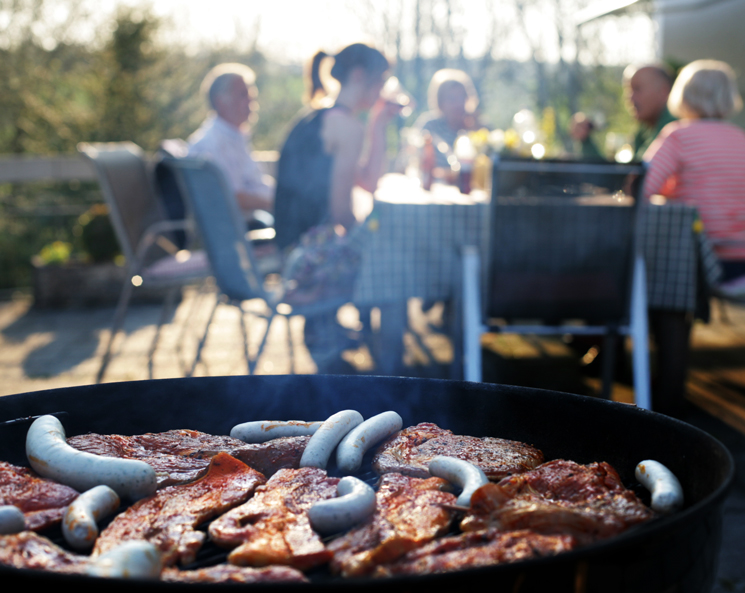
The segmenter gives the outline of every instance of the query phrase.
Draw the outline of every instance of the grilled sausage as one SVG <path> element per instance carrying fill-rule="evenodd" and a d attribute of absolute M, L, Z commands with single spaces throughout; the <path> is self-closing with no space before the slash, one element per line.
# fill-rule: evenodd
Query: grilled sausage
<path fill-rule="evenodd" d="M 24 531 L 25 527 L 25 517 L 22 511 L 13 505 L 2 505 L 0 508 L 0 535 L 5 535 L 12 534 Z"/>
<path fill-rule="evenodd" d="M 400 430 L 403 424 L 401 416 L 393 411 L 388 411 L 369 418 L 349 432 L 343 439 L 337 449 L 337 465 L 342 472 L 349 474 L 356 472 L 361 466 L 364 455 L 373 445 Z"/>
<path fill-rule="evenodd" d="M 374 491 L 369 485 L 355 477 L 348 476 L 341 479 L 336 487 L 339 497 L 332 499 L 327 499 L 319 501 L 312 505 L 308 512 L 309 519 L 314 530 L 323 535 L 328 535 L 344 531 L 359 523 L 374 513 L 376 506 L 376 496 Z"/>
<path fill-rule="evenodd" d="M 322 422 L 286 421 L 254 421 L 240 424 L 233 427 L 230 432 L 230 436 L 250 444 L 262 443 L 277 438 L 284 437 L 307 436 L 313 435 L 322 424 Z"/>
<path fill-rule="evenodd" d="M 114 490 L 104 485 L 99 485 L 83 493 L 69 505 L 63 518 L 62 531 L 66 541 L 75 549 L 83 551 L 92 547 L 99 533 L 97 521 L 113 512 L 119 507 L 120 501 L 119 497 Z"/>
<path fill-rule="evenodd" d="M 134 499 L 138 499 L 153 493 L 157 487 L 155 470 L 149 465 L 141 461 L 106 457 L 76 450 L 66 443 L 64 428 L 56 417 L 46 414 L 34 421 L 27 434 L 26 445 L 27 458 L 34 470 L 41 475 L 72 487 L 82 492 L 102 484 L 110 487 L 120 496 Z"/>
<path fill-rule="evenodd" d="M 91 576 L 114 578 L 135 579 L 159 578 L 162 568 L 161 555 L 155 545 L 149 542 L 132 540 L 125 542 L 113 549 L 91 560 L 86 570 L 87 574 Z"/>
<path fill-rule="evenodd" d="M 636 465 L 635 476 L 651 493 L 651 509 L 664 514 L 671 513 L 683 506 L 683 491 L 680 483 L 674 474 L 665 465 L 653 460 L 645 460 Z"/>
<path fill-rule="evenodd" d="M 469 462 L 457 458 L 442 456 L 436 456 L 429 464 L 429 473 L 434 476 L 445 479 L 453 483 L 462 488 L 462 491 L 455 503 L 462 506 L 470 506 L 471 497 L 475 490 L 488 483 L 488 479 L 482 470 Z"/>
<path fill-rule="evenodd" d="M 363 422 L 363 418 L 359 412 L 352 410 L 344 410 L 330 416 L 318 429 L 307 444 L 300 461 L 299 467 L 313 467 L 325 469 L 329 459 L 335 447 L 348 432 Z"/>

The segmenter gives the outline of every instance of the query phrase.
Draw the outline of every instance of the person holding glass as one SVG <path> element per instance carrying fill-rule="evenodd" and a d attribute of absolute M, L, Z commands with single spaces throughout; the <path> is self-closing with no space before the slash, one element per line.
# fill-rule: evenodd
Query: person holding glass
<path fill-rule="evenodd" d="M 365 44 L 357 43 L 344 48 L 334 56 L 319 51 L 312 60 L 309 78 L 310 110 L 303 113 L 292 127 L 281 151 L 278 166 L 274 213 L 277 245 L 288 255 L 283 277 L 287 280 L 286 301 L 303 304 L 331 298 L 350 298 L 360 259 L 364 227 L 358 225 L 353 212 L 352 191 L 355 184 L 373 193 L 384 170 L 387 125 L 402 107 L 381 99 L 381 91 L 388 77 L 389 63 L 381 52 Z M 336 322 L 336 315 L 332 313 L 306 318 L 305 342 L 320 372 L 330 372 L 343 349 L 356 346 L 348 332 Z M 338 89 L 334 96 L 326 91 L 335 82 Z"/>
<path fill-rule="evenodd" d="M 474 130 L 477 126 L 476 111 L 479 101 L 475 87 L 470 77 L 465 72 L 455 69 L 441 69 L 433 75 L 428 90 L 428 103 L 430 110 L 420 116 L 414 124 L 414 128 L 431 136 L 436 158 L 435 167 L 449 168 L 448 156 L 453 153 L 456 141 L 460 132 Z"/>

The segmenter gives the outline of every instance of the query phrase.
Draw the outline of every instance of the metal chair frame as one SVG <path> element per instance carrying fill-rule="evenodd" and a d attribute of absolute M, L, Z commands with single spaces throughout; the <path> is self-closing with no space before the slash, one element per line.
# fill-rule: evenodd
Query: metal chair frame
<path fill-rule="evenodd" d="M 172 171 L 183 196 L 193 217 L 211 264 L 219 293 L 198 348 L 190 374 L 192 374 L 201 360 L 202 351 L 208 337 L 210 323 L 218 307 L 224 303 L 238 308 L 241 313 L 241 328 L 244 344 L 244 353 L 249 374 L 253 374 L 264 349 L 272 321 L 278 315 L 287 318 L 287 338 L 290 351 L 291 372 L 294 372 L 294 351 L 289 322 L 290 316 L 299 315 L 307 317 L 330 311 L 336 311 L 348 299 L 331 299 L 300 306 L 293 306 L 283 301 L 283 289 L 273 292 L 265 289 L 259 262 L 254 255 L 252 246 L 244 231 L 243 220 L 232 192 L 221 170 L 211 162 L 202 159 L 188 158 L 164 158 L 162 164 Z M 266 320 L 266 328 L 262 334 L 257 354 L 252 358 L 249 353 L 246 315 L 249 311 L 244 307 L 244 302 L 257 298 L 265 301 L 268 313 L 251 313 Z"/>
<path fill-rule="evenodd" d="M 646 278 L 644 258 L 638 247 L 634 231 L 631 235 L 631 243 L 625 247 L 628 258 L 627 280 L 623 288 L 628 294 L 622 295 L 624 315 L 620 318 L 602 320 L 599 324 L 595 318 L 584 325 L 565 322 L 583 317 L 565 317 L 558 319 L 545 319 L 545 312 L 536 308 L 528 319 L 543 319 L 546 323 L 494 323 L 496 314 L 488 309 L 487 288 L 491 266 L 489 265 L 501 238 L 495 235 L 495 221 L 497 216 L 512 205 L 525 205 L 521 198 L 512 199 L 512 203 L 500 204 L 500 175 L 506 172 L 516 172 L 529 177 L 532 184 L 539 173 L 547 173 L 559 185 L 563 174 L 584 176 L 597 180 L 607 175 L 634 175 L 639 177 L 639 189 L 645 170 L 642 165 L 625 165 L 504 160 L 497 158 L 494 164 L 490 248 L 486 266 L 482 268 L 479 252 L 475 246 L 464 247 L 462 254 L 462 277 L 463 361 L 466 380 L 482 381 L 480 334 L 491 332 L 542 335 L 603 335 L 605 356 L 603 371 L 603 396 L 609 398 L 612 386 L 614 344 L 617 335 L 630 335 L 633 343 L 633 367 L 636 404 L 641 407 L 651 409 L 646 292 Z M 554 202 L 552 207 L 561 206 L 562 195 L 555 196 L 551 198 L 544 197 L 524 211 L 536 208 L 536 214 L 540 213 L 541 203 Z M 643 208 L 638 207 L 641 201 L 641 194 L 637 192 L 632 219 L 632 232 L 638 224 Z M 524 229 L 530 229 L 533 217 L 527 215 Z M 535 253 L 535 261 L 547 255 Z M 606 206 L 619 209 L 623 206 Z"/>
<path fill-rule="evenodd" d="M 172 240 L 172 232 L 177 231 L 193 232 L 194 226 L 191 220 L 168 220 L 155 192 L 143 151 L 135 143 L 80 143 L 77 150 L 94 164 L 102 192 L 108 206 L 110 218 L 126 261 L 127 273 L 117 304 L 109 335 L 96 378 L 97 383 L 102 382 L 112 357 L 112 346 L 123 325 L 134 289 L 139 286 L 167 289 L 157 327 L 149 352 L 148 364 L 149 378 L 153 377 L 153 358 L 163 326 L 173 308 L 177 291 L 185 286 L 207 279 L 210 274 L 209 268 L 199 254 L 178 251 Z M 183 340 L 179 339 L 177 349 L 180 358 L 180 345 Z M 185 325 L 182 329 L 182 339 L 186 329 Z"/>

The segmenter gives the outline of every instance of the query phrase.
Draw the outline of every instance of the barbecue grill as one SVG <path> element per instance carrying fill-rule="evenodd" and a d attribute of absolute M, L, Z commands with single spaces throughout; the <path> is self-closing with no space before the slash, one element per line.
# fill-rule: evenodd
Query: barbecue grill
<path fill-rule="evenodd" d="M 499 385 L 403 378 L 324 376 L 317 375 L 197 378 L 105 384 L 0 397 L 0 454 L 0 459 L 25 466 L 24 442 L 30 420 L 7 421 L 35 415 L 58 412 L 69 436 L 88 432 L 130 434 L 189 428 L 215 434 L 227 434 L 233 425 L 250 420 L 323 419 L 342 409 L 356 408 L 365 418 L 390 409 L 399 412 L 406 427 L 426 420 L 459 434 L 499 437 L 527 442 L 543 450 L 546 459 L 567 458 L 582 463 L 607 460 L 616 468 L 627 487 L 637 488 L 633 467 L 641 460 L 653 458 L 668 466 L 680 479 L 686 500 L 685 507 L 674 515 L 653 520 L 612 539 L 554 557 L 445 574 L 380 580 L 320 578 L 308 585 L 294 584 L 250 585 L 254 589 L 272 591 L 289 588 L 316 590 L 384 589 L 391 591 L 472 590 L 481 584 L 496 592 L 562 591 L 618 593 L 706 592 L 713 584 L 721 539 L 722 505 L 733 477 L 733 460 L 725 447 L 706 433 L 677 420 L 622 404 L 556 392 Z M 64 585 L 67 581 L 79 591 L 112 590 L 164 591 L 188 588 L 222 590 L 230 585 L 195 585 L 109 580 L 3 568 L 0 572 L 7 586 Z"/>

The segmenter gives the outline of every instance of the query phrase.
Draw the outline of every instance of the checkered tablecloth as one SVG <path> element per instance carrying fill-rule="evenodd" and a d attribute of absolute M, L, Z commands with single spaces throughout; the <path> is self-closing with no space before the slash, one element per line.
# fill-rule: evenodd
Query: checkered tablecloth
<path fill-rule="evenodd" d="M 460 246 L 477 244 L 485 253 L 488 221 L 488 206 L 484 204 L 464 205 L 424 204 L 397 204 L 377 202 L 372 216 L 374 220 L 362 261 L 354 292 L 354 303 L 374 305 L 417 297 L 428 299 L 447 298 L 452 292 L 460 266 Z"/>
<path fill-rule="evenodd" d="M 694 207 L 680 204 L 667 204 L 663 206 L 648 206 L 645 211 L 644 223 L 639 234 L 639 239 L 647 267 L 648 301 L 649 308 L 682 311 L 695 311 L 697 304 L 697 295 L 701 295 L 707 286 L 716 284 L 722 271 L 710 243 L 701 228 L 697 212 Z"/>
<path fill-rule="evenodd" d="M 391 179 L 378 190 L 373 212 L 368 221 L 369 234 L 354 292 L 354 303 L 371 306 L 403 301 L 412 297 L 434 300 L 448 299 L 453 293 L 460 269 L 460 248 L 465 245 L 478 245 L 482 254 L 488 252 L 489 204 L 478 199 L 470 201 L 436 192 L 428 193 L 400 179 Z M 720 272 L 719 265 L 706 236 L 701 232 L 695 208 L 679 204 L 646 207 L 639 237 L 647 264 L 649 308 L 689 311 L 696 310 L 696 300 L 705 282 L 715 283 Z"/>

